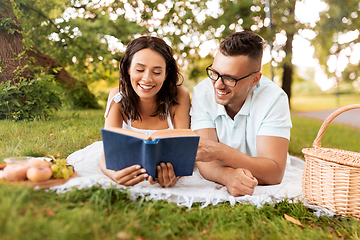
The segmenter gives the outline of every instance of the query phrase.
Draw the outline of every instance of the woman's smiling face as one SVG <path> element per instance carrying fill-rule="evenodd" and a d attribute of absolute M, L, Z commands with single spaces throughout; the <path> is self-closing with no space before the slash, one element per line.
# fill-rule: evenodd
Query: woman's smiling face
<path fill-rule="evenodd" d="M 135 53 L 132 59 L 131 64 L 128 70 L 130 77 L 131 84 L 134 90 L 139 97 L 140 98 L 148 99 L 149 98 L 154 98 L 161 88 L 166 78 L 166 62 L 164 57 L 157 52 L 147 48 L 139 51 Z"/>

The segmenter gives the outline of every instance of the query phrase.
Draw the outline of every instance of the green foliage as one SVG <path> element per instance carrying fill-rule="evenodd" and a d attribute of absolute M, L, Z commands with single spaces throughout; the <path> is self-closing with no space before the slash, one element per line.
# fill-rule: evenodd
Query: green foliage
<path fill-rule="evenodd" d="M 61 94 L 57 85 L 51 75 L 38 75 L 30 79 L 20 78 L 19 83 L 12 84 L 10 80 L 0 83 L 0 90 L 2 94 L 0 96 L 0 119 L 25 120 L 23 119 L 31 120 L 38 118 L 46 118 L 50 116 L 54 110 L 58 110 L 62 103 L 60 98 Z"/>
<path fill-rule="evenodd" d="M 296 95 L 302 96 L 307 95 L 316 94 L 320 94 L 322 93 L 321 88 L 317 85 L 315 81 L 311 80 L 303 80 L 303 81 L 296 83 L 294 83 L 292 89 L 293 89 L 293 93 L 292 98 Z"/>
<path fill-rule="evenodd" d="M 14 0 L 12 6 L 14 12 L 22 24 L 24 38 L 29 39 L 43 52 L 57 59 L 73 77 L 92 85 L 92 89 L 103 102 L 105 96 L 102 81 L 114 82 L 113 73 L 118 71 L 115 63 L 120 59 L 124 46 L 134 37 L 149 33 L 153 35 L 165 38 L 172 46 L 181 67 L 186 67 L 189 71 L 185 72 L 185 85 L 191 90 L 192 86 L 203 77 L 204 73 L 202 66 L 196 62 L 201 61 L 199 51 L 202 43 L 211 40 L 218 42 L 232 32 L 243 29 L 254 30 L 262 35 L 266 40 L 273 41 L 275 33 L 291 31 L 292 34 L 302 27 L 301 23 L 292 24 L 293 14 L 289 14 L 289 8 L 294 5 L 294 0 L 282 2 L 278 1 L 271 1 L 273 17 L 273 28 L 270 32 L 264 24 L 266 16 L 264 1 L 255 0 L 237 1 L 220 1 L 217 9 L 210 10 L 208 0 L 192 1 L 133 1 L 123 1 L 117 0 L 100 4 L 96 1 L 81 2 L 68 0 L 64 1 L 56 0 L 47 1 L 35 0 Z M 127 14 L 129 6 L 134 10 L 133 16 Z M 272 49 L 278 52 L 282 51 L 283 46 Z M 108 44 L 116 44 L 120 49 L 113 48 Z M 164 16 L 159 16 L 160 12 Z"/>
<path fill-rule="evenodd" d="M 190 92 L 192 92 L 192 88 L 198 83 L 207 77 L 206 71 L 206 67 L 213 63 L 212 62 L 213 58 L 211 56 L 207 56 L 203 58 L 198 57 L 196 58 L 190 58 L 188 59 L 189 63 L 188 67 L 184 73 L 184 85 L 188 88 Z"/>
<path fill-rule="evenodd" d="M 132 39 L 135 34 L 142 34 L 147 32 L 146 28 L 135 21 L 125 18 L 125 11 L 124 2 L 118 0 L 107 3 L 101 4 L 96 1 L 87 1 L 83 3 L 69 0 L 64 1 L 56 0 L 49 1 L 33 0 L 15 0 L 14 11 L 22 24 L 24 36 L 32 40 L 34 44 L 43 52 L 55 58 L 76 78 L 87 83 L 99 80 L 96 72 L 89 71 L 89 63 L 93 64 L 104 63 L 105 71 L 113 69 L 113 64 L 110 64 L 111 60 L 119 60 L 121 55 L 119 49 L 109 49 L 109 43 L 113 40 L 124 45 Z M 115 20 L 110 18 L 118 15 Z"/>
<path fill-rule="evenodd" d="M 71 108 L 74 109 L 86 109 L 88 108 L 97 109 L 101 108 L 95 97 L 93 93 L 92 94 L 86 86 L 85 88 L 83 83 L 77 82 L 74 88 L 69 90 L 67 94 L 68 99 L 69 97 Z"/>
<path fill-rule="evenodd" d="M 13 28 L 13 25 L 16 25 L 16 23 L 13 19 L 9 18 L 5 18 L 7 19 L 1 19 L 0 24 L 0 30 L 5 29 L 9 32 L 7 33 L 14 34 L 17 30 Z"/>
<path fill-rule="evenodd" d="M 81 79 L 88 84 L 89 89 L 95 96 L 100 106 L 104 107 L 105 106 L 110 90 L 119 85 L 119 73 L 117 65 L 117 61 L 113 61 L 116 63 L 106 64 L 102 62 L 96 63 L 92 63 L 88 65 L 87 69 L 85 69 L 83 73 L 78 73 L 71 74 L 79 79 Z"/>
<path fill-rule="evenodd" d="M 185 73 L 185 84 L 190 88 L 203 76 L 202 65 L 197 63 L 200 59 L 199 51 L 202 43 L 212 40 L 217 43 L 231 33 L 243 29 L 252 30 L 260 34 L 269 43 L 274 42 L 276 33 L 287 36 L 288 33 L 297 35 L 301 29 L 313 29 L 309 24 L 304 24 L 295 18 L 292 9 L 299 0 L 277 1 L 269 1 L 271 5 L 271 30 L 266 24 L 267 13 L 264 0 L 225 1 L 211 2 L 207 0 L 189 1 L 124 1 L 118 0 L 102 2 L 96 1 L 51 0 L 46 1 L 36 0 L 13 0 L 12 5 L 13 11 L 20 21 L 25 42 L 31 42 L 43 52 L 57 59 L 73 77 L 92 85 L 92 90 L 102 102 L 107 95 L 108 85 L 102 83 L 107 80 L 112 83 L 117 81 L 114 72 L 118 71 L 114 63 L 118 61 L 126 44 L 134 37 L 148 33 L 164 38 L 170 43 L 181 66 L 190 70 Z M 318 35 L 313 42 L 316 47 L 316 57 L 320 58 L 320 63 L 325 66 L 332 47 L 338 52 L 348 47 L 353 48 L 358 39 L 350 43 L 339 44 L 333 41 L 338 39 L 337 32 L 345 33 L 359 29 L 359 14 L 358 1 L 352 0 L 345 3 L 333 0 L 326 0 L 330 7 L 326 12 L 321 13 L 321 20 L 315 30 Z M 288 61 L 292 53 L 288 50 L 284 58 L 284 44 L 277 44 L 273 46 L 273 55 L 277 56 L 271 61 L 275 66 L 274 72 L 281 83 L 281 62 Z M 356 66 L 352 66 L 341 76 L 345 80 L 351 80 L 357 79 L 359 75 Z M 116 44 L 121 49 L 111 48 L 108 44 Z M 134 14 L 127 14 L 131 8 Z M 216 6 L 216 9 L 211 9 L 209 5 Z M 316 87 L 308 89 L 314 91 Z"/>
<path fill-rule="evenodd" d="M 358 28 L 360 28 L 360 9 L 358 0 L 339 1 L 333 0 L 323 0 L 329 6 L 325 11 L 321 12 L 319 21 L 314 29 L 317 35 L 312 41 L 312 43 L 316 49 L 315 54 L 328 76 L 335 77 L 340 81 L 352 81 L 357 79 L 360 75 L 360 71 L 358 66 L 359 62 L 353 62 L 352 64 L 350 60 L 345 69 L 341 74 L 330 69 L 327 63 L 330 57 L 339 58 L 340 55 L 345 56 L 349 61 L 354 52 L 360 41 Z M 352 33 L 358 36 L 353 38 L 344 38 L 345 34 Z"/>

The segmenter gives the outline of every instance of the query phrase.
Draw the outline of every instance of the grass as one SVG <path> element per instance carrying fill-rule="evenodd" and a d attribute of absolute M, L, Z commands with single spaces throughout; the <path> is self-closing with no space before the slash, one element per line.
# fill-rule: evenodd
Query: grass
<path fill-rule="evenodd" d="M 190 210 L 179 207 L 174 204 L 161 201 L 155 202 L 148 202 L 140 200 L 133 202 L 129 200 L 126 192 L 120 192 L 114 189 L 91 188 L 87 190 L 74 190 L 65 194 L 57 194 L 40 190 L 34 191 L 25 187 L 4 185 L 0 186 L 0 203 L 1 217 L 0 236 L 2 240 L 11 239 L 122 239 L 260 239 L 323 239 L 356 237 L 359 232 L 359 223 L 353 219 L 345 218 L 314 217 L 311 211 L 299 203 L 291 203 L 284 201 L 274 205 L 268 204 L 259 209 L 255 206 L 238 204 L 232 207 L 227 203 L 221 203 L 216 206 L 210 206 L 200 210 L 197 204 Z M 288 221 L 284 217 L 284 213 L 301 221 L 301 226 Z"/>
<path fill-rule="evenodd" d="M 291 138 L 289 147 L 289 151 L 290 155 L 298 156 L 303 159 L 302 148 L 311 148 L 312 144 L 315 139 L 320 128 L 323 122 L 318 120 L 301 117 L 293 115 L 292 118 L 293 127 L 291 130 Z M 351 151 L 360 152 L 360 147 L 359 143 L 360 135 L 360 130 L 340 124 L 336 123 L 331 123 L 327 128 L 321 140 L 321 146 L 325 147 L 342 149 Z"/>
<path fill-rule="evenodd" d="M 292 97 L 291 102 L 291 108 L 292 112 L 315 111 L 319 111 L 327 109 L 336 109 L 343 106 L 360 103 L 360 94 L 343 94 L 338 96 L 329 94 L 327 95 L 297 96 Z M 292 115 L 293 128 L 291 130 L 291 139 L 289 149 L 290 154 L 303 158 L 303 154 L 301 153 L 301 149 L 311 147 L 323 122 L 318 120 L 299 117 Z M 325 147 L 342 149 L 351 151 L 360 152 L 360 146 L 358 143 L 358 139 L 360 139 L 360 131 L 356 129 L 332 122 L 327 128 L 321 140 L 321 146 Z"/>
<path fill-rule="evenodd" d="M 63 111 L 57 112 L 49 121 L 37 120 L 29 122 L 23 121 L 16 122 L 8 120 L 4 120 L 0 121 L 1 130 L 0 134 L 0 159 L 11 156 L 44 156 L 38 150 L 49 153 L 61 157 L 66 157 L 71 153 L 92 143 L 101 140 L 100 129 L 104 125 L 103 110 L 86 110 L 84 111 Z"/>
<path fill-rule="evenodd" d="M 360 103 L 360 94 L 342 94 L 338 95 L 330 94 L 324 94 L 322 95 L 316 95 L 296 96 L 296 95 L 291 98 L 291 107 L 292 111 L 296 112 L 313 111 L 317 111 L 327 109 L 333 109 L 352 104 L 356 104 Z"/>
<path fill-rule="evenodd" d="M 162 201 L 155 202 L 142 199 L 131 201 L 127 192 L 120 192 L 114 189 L 103 189 L 96 187 L 85 190 L 76 190 L 63 194 L 57 194 L 51 191 L 39 190 L 32 190 L 26 187 L 0 183 L 0 240 L 12 239 L 134 239 L 138 240 L 147 239 L 338 239 L 358 239 L 360 234 L 360 223 L 352 218 L 334 217 L 317 217 L 301 203 L 294 203 L 289 199 L 276 204 L 267 204 L 261 209 L 251 205 L 237 204 L 233 207 L 227 202 L 201 209 L 198 203 L 190 209 L 179 207 L 175 204 Z M 103 110 L 89 110 L 87 111 L 62 111 L 55 114 L 50 120 L 27 122 L 0 121 L 0 159 L 13 155 L 20 156 L 26 155 L 43 156 L 37 149 L 66 158 L 71 153 L 101 139 L 99 128 L 103 126 Z M 293 125 L 289 150 L 290 154 L 302 157 L 301 148 L 310 147 L 321 125 L 321 121 L 292 116 Z M 335 147 L 360 152 L 355 140 L 360 138 L 360 131 L 337 124 L 331 124 L 323 137 L 322 146 Z M 285 219 L 284 213 L 298 220 L 302 225 L 295 224 Z"/>

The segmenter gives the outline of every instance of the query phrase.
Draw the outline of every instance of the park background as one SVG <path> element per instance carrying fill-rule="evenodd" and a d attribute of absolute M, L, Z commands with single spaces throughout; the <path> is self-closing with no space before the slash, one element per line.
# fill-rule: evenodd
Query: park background
<path fill-rule="evenodd" d="M 346 105 L 360 102 L 359 52 L 360 2 L 353 0 L 342 1 L 328 0 L 296 0 L 192 1 L 120 1 L 0 0 L 0 141 L 0 161 L 6 157 L 26 155 L 43 156 L 40 151 L 64 158 L 73 152 L 101 139 L 99 128 L 103 126 L 103 113 L 109 90 L 118 85 L 118 62 L 130 40 L 145 34 L 162 37 L 173 49 L 184 78 L 184 84 L 191 92 L 194 85 L 206 77 L 205 67 L 210 65 L 218 43 L 233 31 L 250 30 L 261 35 L 267 43 L 264 55 L 262 73 L 273 80 L 288 94 L 292 113 L 336 108 Z M 39 239 L 43 238 L 56 239 L 249 239 L 290 239 L 359 238 L 360 223 L 350 217 L 318 217 L 313 215 L 312 210 L 290 199 L 258 209 L 254 206 L 236 204 L 233 208 L 227 203 L 201 209 L 195 205 L 190 211 L 165 202 L 130 201 L 126 192 L 98 188 L 61 194 L 41 190 L 35 191 L 23 187 L 0 184 L 0 239 Z M 290 154 L 303 158 L 301 149 L 311 145 L 322 122 L 297 116 L 292 114 L 293 127 L 291 131 Z M 327 147 L 333 147 L 359 152 L 360 130 L 334 123 L 326 132 L 322 144 Z M 287 220 L 284 213 L 301 222 Z"/>
<path fill-rule="evenodd" d="M 1 119 L 32 119 L 36 117 L 47 117 L 53 109 L 65 108 L 70 109 L 103 108 L 110 89 L 118 85 L 118 62 L 130 40 L 145 34 L 161 37 L 174 49 L 175 55 L 184 77 L 184 84 L 191 92 L 194 85 L 206 77 L 205 67 L 210 65 L 218 44 L 225 37 L 234 31 L 250 30 L 260 34 L 266 41 L 262 70 L 263 74 L 276 82 L 287 93 L 291 106 L 296 96 L 333 95 L 335 103 L 340 107 L 341 95 L 358 93 L 360 89 L 359 63 L 360 57 L 359 30 L 360 21 L 358 16 L 359 8 L 359 1 L 322 1 L 318 0 L 286 1 L 265 0 L 229 1 L 206 0 L 190 1 L 121 1 L 117 0 L 75 1 L 42 1 L 0 0 L 0 45 L 0 86 L 4 93 L 0 98 Z M 27 94 L 21 94 L 23 88 L 27 87 Z M 39 94 L 38 88 L 43 89 Z"/>

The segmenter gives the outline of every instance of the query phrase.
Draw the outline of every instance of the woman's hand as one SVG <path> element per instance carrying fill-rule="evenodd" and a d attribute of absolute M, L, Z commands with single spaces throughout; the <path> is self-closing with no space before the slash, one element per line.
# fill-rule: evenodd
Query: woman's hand
<path fill-rule="evenodd" d="M 162 163 L 157 166 L 157 172 L 158 178 L 154 181 L 152 176 L 149 176 L 149 182 L 152 184 L 158 183 L 163 187 L 167 187 L 175 185 L 179 177 L 176 177 L 174 171 L 172 164 L 170 163 L 164 164 L 166 163 Z"/>
<path fill-rule="evenodd" d="M 135 165 L 116 171 L 112 174 L 112 179 L 117 183 L 126 186 L 132 186 L 139 183 L 140 182 L 144 181 L 148 176 L 145 169 L 143 167 L 142 169 L 140 165 Z"/>
<path fill-rule="evenodd" d="M 143 167 L 142 169 L 140 165 L 134 165 L 121 170 L 116 171 L 112 170 L 106 168 L 104 153 L 104 151 L 101 156 L 100 165 L 100 167 L 104 174 L 105 174 L 117 183 L 123 185 L 128 186 L 132 186 L 139 183 L 140 182 L 144 181 L 148 176 L 145 169 Z"/>

